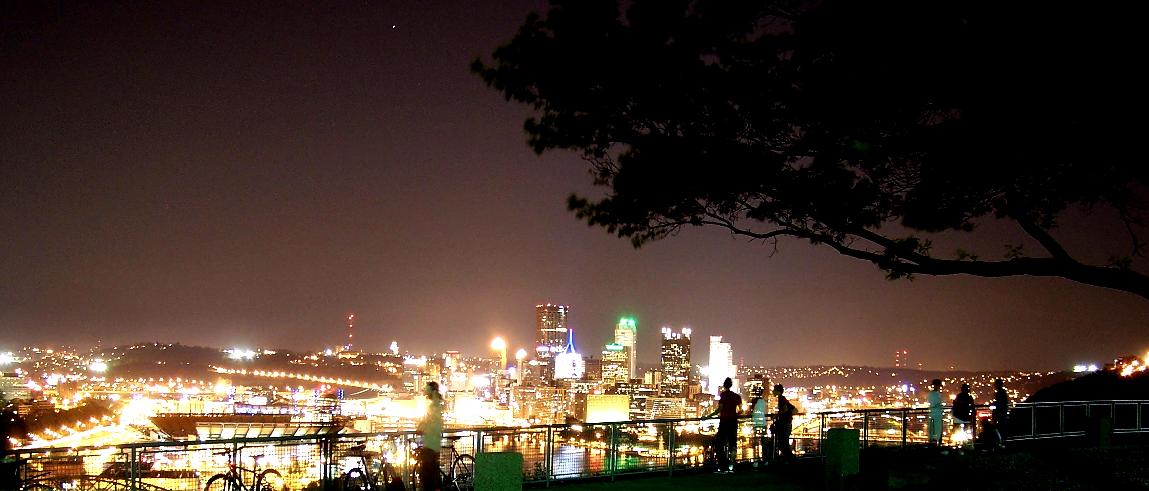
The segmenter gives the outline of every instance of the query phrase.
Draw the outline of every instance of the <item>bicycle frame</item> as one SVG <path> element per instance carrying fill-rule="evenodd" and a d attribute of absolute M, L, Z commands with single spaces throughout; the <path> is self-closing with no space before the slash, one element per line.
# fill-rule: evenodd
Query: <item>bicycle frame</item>
<path fill-rule="evenodd" d="M 247 447 L 241 447 L 234 449 L 227 449 L 215 455 L 228 455 L 228 470 L 223 473 L 217 474 L 209 478 L 205 487 L 205 491 L 213 491 L 217 489 L 225 491 L 262 491 L 270 488 L 267 481 L 271 475 L 281 479 L 281 475 L 277 470 L 268 468 L 261 469 L 258 462 L 263 455 L 252 456 L 253 460 L 253 467 L 249 469 L 241 467 L 237 462 L 239 451 Z M 243 477 L 246 473 L 251 475 L 251 483 L 249 488 Z"/>

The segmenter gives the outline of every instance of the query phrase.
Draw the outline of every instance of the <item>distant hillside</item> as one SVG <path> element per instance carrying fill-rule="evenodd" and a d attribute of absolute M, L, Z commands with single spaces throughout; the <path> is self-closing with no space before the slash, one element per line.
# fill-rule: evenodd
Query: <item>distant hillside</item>
<path fill-rule="evenodd" d="M 113 377 L 136 378 L 140 377 L 206 379 L 212 376 L 208 365 L 218 364 L 224 359 L 223 352 L 214 348 L 176 344 L 146 343 L 127 346 L 119 346 L 104 350 L 100 355 L 108 363 L 108 375 Z"/>
<path fill-rule="evenodd" d="M 308 355 L 281 350 L 273 353 L 264 353 L 253 359 L 239 360 L 231 359 L 221 350 L 217 348 L 171 344 L 148 343 L 128 346 L 121 346 L 105 350 L 100 356 L 108 363 L 108 377 L 139 378 L 180 378 L 196 380 L 214 380 L 220 376 L 212 367 L 236 369 L 278 371 L 351 379 L 386 384 L 395 384 L 396 378 L 375 365 L 341 365 L 337 363 L 323 366 L 314 366 L 296 363 Z M 269 382 L 278 385 L 283 382 L 248 376 L 230 375 L 226 377 L 239 383 L 257 385 Z"/>
<path fill-rule="evenodd" d="M 1024 372 L 1007 370 L 985 371 L 939 371 L 859 366 L 836 366 L 819 365 L 804 367 L 743 367 L 742 377 L 750 378 L 765 374 L 773 384 L 782 384 L 788 387 L 824 387 L 828 386 L 874 388 L 906 384 L 924 389 L 932 379 L 940 379 L 949 384 L 965 381 L 971 383 L 975 393 L 992 393 L 991 385 L 994 378 L 1005 378 L 1009 388 L 1023 394 L 1032 394 L 1045 387 L 1072 379 L 1074 374 L 1066 372 Z"/>
<path fill-rule="evenodd" d="M 1142 372 L 1132 377 L 1122 377 L 1113 371 L 1101 371 L 1089 374 L 1067 381 L 1046 387 L 1036 392 L 1026 402 L 1042 402 L 1096 400 L 1149 400 L 1149 372 Z"/>

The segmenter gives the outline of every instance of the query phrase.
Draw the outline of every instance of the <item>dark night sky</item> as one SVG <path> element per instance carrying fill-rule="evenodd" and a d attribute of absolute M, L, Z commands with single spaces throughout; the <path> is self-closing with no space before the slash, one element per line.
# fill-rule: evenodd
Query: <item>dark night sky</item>
<path fill-rule="evenodd" d="M 786 242 L 772 259 L 767 246 L 737 240 L 717 230 L 693 230 L 641 250 L 576 220 L 564 207 L 569 192 L 592 192 L 583 162 L 571 154 L 533 155 L 521 129 L 527 108 L 508 104 L 467 70 L 468 63 L 506 41 L 537 2 L 150 2 L 4 3 L 0 22 L 0 352 L 31 343 L 111 344 L 151 340 L 215 346 L 239 345 L 309 350 L 341 342 L 345 314 L 358 313 L 357 341 L 368 350 L 382 350 L 392 339 L 414 352 L 447 349 L 481 352 L 493 335 L 504 334 L 515 348 L 531 342 L 534 304 L 551 301 L 573 305 L 571 323 L 583 352 L 600 350 L 619 314 L 634 314 L 640 322 L 640 358 L 654 362 L 659 325 L 694 326 L 696 362 L 705 363 L 705 335 L 722 334 L 735 343 L 735 358 L 775 365 L 830 363 L 891 365 L 894 350 L 903 348 L 927 368 L 1053 368 L 1145 351 L 1149 302 L 1134 296 L 1052 279 L 928 278 L 890 283 L 873 267 L 800 242 Z M 1090 233 L 1064 237 L 1080 251 L 1111 240 L 1104 222 L 1077 217 Z M 1000 240 L 982 246 L 985 255 L 999 254 Z"/>

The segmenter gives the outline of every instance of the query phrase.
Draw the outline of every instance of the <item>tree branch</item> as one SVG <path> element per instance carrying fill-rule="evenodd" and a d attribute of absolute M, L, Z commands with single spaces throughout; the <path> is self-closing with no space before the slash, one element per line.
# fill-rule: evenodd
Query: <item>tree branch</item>
<path fill-rule="evenodd" d="M 1056 259 L 1076 263 L 1077 261 L 1073 259 L 1063 247 L 1044 229 L 1028 218 L 1024 219 L 1018 218 L 1017 222 L 1024 231 L 1033 238 Z"/>
<path fill-rule="evenodd" d="M 705 224 L 720 226 L 735 234 L 763 240 L 785 236 L 804 238 L 813 242 L 827 245 L 843 255 L 868 261 L 887 271 L 904 274 L 921 274 L 935 276 L 945 276 L 963 274 L 985 277 L 1030 276 L 1063 278 L 1089 285 L 1103 287 L 1135 294 L 1149 299 L 1149 277 L 1129 269 L 1081 264 L 1066 255 L 1062 257 L 1038 258 L 1023 257 L 1000 261 L 976 261 L 939 259 L 927 256 L 911 250 L 891 239 L 869 230 L 859 230 L 850 234 L 885 248 L 882 252 L 855 248 L 832 236 L 795 227 L 785 227 L 765 232 L 758 232 L 736 226 L 732 221 L 724 217 L 709 215 L 710 219 L 701 221 Z"/>

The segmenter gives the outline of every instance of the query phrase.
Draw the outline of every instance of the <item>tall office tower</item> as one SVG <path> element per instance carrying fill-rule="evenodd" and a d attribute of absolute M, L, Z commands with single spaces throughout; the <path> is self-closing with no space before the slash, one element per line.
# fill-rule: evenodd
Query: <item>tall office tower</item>
<path fill-rule="evenodd" d="M 709 385 L 707 389 L 709 393 L 717 395 L 724 382 L 724 379 L 728 377 L 732 379 L 736 378 L 736 373 L 733 361 L 733 355 L 732 348 L 730 343 L 722 342 L 722 336 L 710 336 L 709 369 Z"/>
<path fill-rule="evenodd" d="M 662 334 L 661 351 L 661 367 L 663 375 L 663 381 L 661 387 L 662 397 L 684 397 L 687 384 L 689 380 L 691 365 L 691 329 L 687 327 L 676 333 L 672 328 L 664 326 L 661 330 Z"/>
<path fill-rule="evenodd" d="M 602 353 L 601 368 L 602 381 L 605 385 L 610 386 L 614 384 L 629 382 L 627 350 L 621 345 L 616 343 L 606 344 Z"/>
<path fill-rule="evenodd" d="M 895 368 L 910 368 L 909 364 L 908 355 L 908 351 L 904 349 L 895 352 Z"/>
<path fill-rule="evenodd" d="M 564 350 L 568 341 L 567 326 L 567 317 L 570 311 L 570 307 L 566 305 L 548 304 L 541 304 L 536 306 L 536 348 L 545 347 L 550 356 L 556 355 Z"/>
<path fill-rule="evenodd" d="M 634 318 L 624 317 L 619 320 L 614 332 L 614 343 L 623 346 L 627 353 L 628 361 L 627 369 L 628 371 L 628 379 L 633 379 L 637 378 L 636 342 L 637 334 L 637 326 Z"/>
<path fill-rule="evenodd" d="M 567 330 L 567 317 L 570 311 L 569 305 L 547 304 L 536 305 L 536 344 L 535 353 L 536 359 L 544 367 L 540 378 L 543 383 L 550 383 L 553 379 L 553 359 L 565 349 L 568 337 Z"/>

